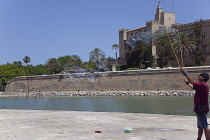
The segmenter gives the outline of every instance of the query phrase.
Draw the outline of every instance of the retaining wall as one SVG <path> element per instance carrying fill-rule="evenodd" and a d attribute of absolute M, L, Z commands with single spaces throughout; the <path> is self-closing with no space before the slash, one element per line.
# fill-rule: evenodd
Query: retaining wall
<path fill-rule="evenodd" d="M 68 74 L 46 75 L 40 75 L 25 77 L 27 76 L 17 77 L 7 83 L 6 92 L 28 92 L 28 85 L 29 83 L 29 88 L 30 92 L 38 92 L 55 91 L 59 92 L 68 91 L 150 91 L 152 90 L 157 91 L 157 90 L 161 91 L 166 90 L 164 91 L 177 90 L 190 90 L 189 86 L 185 85 L 183 81 L 184 77 L 180 72 L 179 68 L 173 68 L 171 69 L 166 68 L 162 69 L 142 70 L 124 71 L 108 72 L 98 73 L 99 77 L 95 77 L 94 83 L 90 78 L 70 78 Z M 190 67 L 186 68 L 192 78 L 196 80 L 198 76 L 201 72 L 205 72 L 210 73 L 210 66 L 205 66 L 203 67 Z M 28 78 L 28 83 L 27 82 Z"/>

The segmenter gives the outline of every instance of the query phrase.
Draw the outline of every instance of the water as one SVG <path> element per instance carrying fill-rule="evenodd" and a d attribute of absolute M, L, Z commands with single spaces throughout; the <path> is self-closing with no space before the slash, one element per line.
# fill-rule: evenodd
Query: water
<path fill-rule="evenodd" d="M 24 97 L 20 98 L 8 97 L 0 97 L 0 109 L 19 109 L 42 110 L 60 110 L 77 111 L 81 111 L 104 112 L 114 112 L 137 113 L 143 113 L 156 114 L 179 115 L 185 115 L 190 116 L 195 115 L 193 111 L 193 97 L 181 96 L 177 97 L 159 96 L 148 96 L 144 97 L 140 96 L 141 97 L 64 97 L 51 97 L 37 98 L 36 102 L 34 98 L 30 98 L 26 100 Z"/>

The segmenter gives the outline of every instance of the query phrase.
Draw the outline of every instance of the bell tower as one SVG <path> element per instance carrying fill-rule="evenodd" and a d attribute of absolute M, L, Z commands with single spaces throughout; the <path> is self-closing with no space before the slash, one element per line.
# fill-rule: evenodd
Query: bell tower
<path fill-rule="evenodd" d="M 156 10 L 155 19 L 155 21 L 161 25 L 163 25 L 167 27 L 171 27 L 173 23 L 174 25 L 175 23 L 175 13 L 163 12 L 163 11 L 160 5 L 160 1 L 159 0 L 158 6 Z"/>
<path fill-rule="evenodd" d="M 161 21 L 161 17 L 162 9 L 160 5 L 160 1 L 159 0 L 158 7 L 156 10 L 155 19 L 155 22 L 156 20 L 159 24 Z"/>

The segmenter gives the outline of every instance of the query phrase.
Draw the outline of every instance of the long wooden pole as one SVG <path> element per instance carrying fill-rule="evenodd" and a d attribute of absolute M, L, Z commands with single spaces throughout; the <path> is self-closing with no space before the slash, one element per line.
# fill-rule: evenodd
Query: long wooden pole
<path fill-rule="evenodd" d="M 171 47 L 172 48 L 175 57 L 177 61 L 177 63 L 178 63 L 179 67 L 181 67 L 180 62 L 179 62 L 178 58 L 175 52 L 173 45 L 172 44 L 170 37 L 169 37 L 168 31 L 166 30 L 166 33 L 167 33 L 167 37 L 168 37 Z M 166 28 L 165 28 L 166 29 Z"/>
<path fill-rule="evenodd" d="M 180 38 L 180 34 L 178 30 L 179 43 L 181 56 L 182 65 L 184 68 L 184 63 L 183 54 L 181 42 Z"/>

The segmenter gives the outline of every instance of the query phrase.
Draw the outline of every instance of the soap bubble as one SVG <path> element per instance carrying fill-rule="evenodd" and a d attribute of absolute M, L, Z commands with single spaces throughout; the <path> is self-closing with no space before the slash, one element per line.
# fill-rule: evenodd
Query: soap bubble
<path fill-rule="evenodd" d="M 76 51 L 74 55 L 71 55 L 71 58 L 75 61 L 79 59 L 78 51 L 77 53 Z"/>
<path fill-rule="evenodd" d="M 177 33 L 178 30 L 173 28 L 165 27 L 161 27 L 163 28 L 159 28 L 159 29 L 154 31 L 148 30 L 149 31 L 135 33 L 132 35 L 131 36 L 127 41 L 127 44 L 132 47 L 133 47 L 139 43 L 141 41 L 146 42 L 144 43 L 149 43 L 153 41 L 155 39 L 166 36 L 171 35 L 175 35 L 173 34 Z"/>
<path fill-rule="evenodd" d="M 82 84 L 82 80 L 83 82 L 86 78 L 88 80 L 86 81 L 93 83 L 97 82 L 99 77 L 104 77 L 108 75 L 105 73 L 101 73 L 103 72 L 108 70 L 108 69 L 105 64 L 105 62 L 101 61 L 97 62 L 99 63 L 98 66 L 98 70 L 96 70 L 88 71 L 84 69 L 77 66 L 70 67 L 66 69 L 64 73 L 67 74 L 71 82 L 73 82 L 75 84 Z"/>
<path fill-rule="evenodd" d="M 155 38 L 158 38 L 169 35 L 173 35 L 177 33 L 178 30 L 173 28 L 165 27 L 166 28 L 161 28 L 155 31 L 154 32 Z"/>
<path fill-rule="evenodd" d="M 88 78 L 87 76 L 88 81 L 92 83 L 94 83 L 98 81 L 98 77 L 100 76 L 96 73 L 90 73 Z"/>

